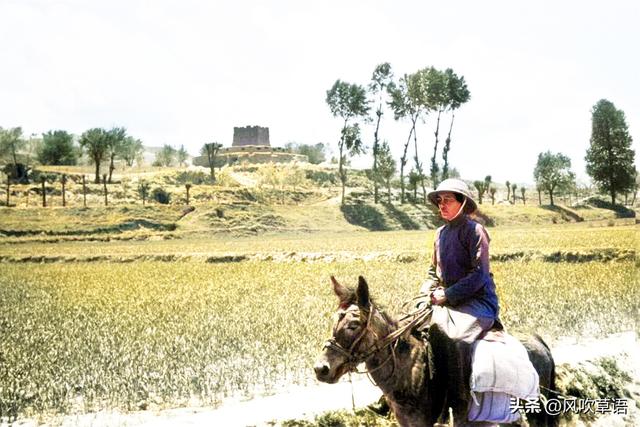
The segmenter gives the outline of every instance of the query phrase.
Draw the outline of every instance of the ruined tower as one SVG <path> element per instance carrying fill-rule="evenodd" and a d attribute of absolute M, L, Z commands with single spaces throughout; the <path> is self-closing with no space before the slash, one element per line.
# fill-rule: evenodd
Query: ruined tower
<path fill-rule="evenodd" d="M 257 126 L 247 126 L 243 127 L 234 127 L 232 147 L 257 146 L 270 146 L 269 135 L 269 128 Z"/>
<path fill-rule="evenodd" d="M 290 150 L 280 147 L 270 147 L 269 127 L 252 126 L 234 127 L 233 140 L 231 147 L 224 147 L 219 150 L 217 157 L 229 165 L 244 163 L 256 164 L 265 163 L 275 163 L 308 162 L 308 156 L 291 152 Z M 208 167 L 208 161 L 207 156 L 199 156 L 193 159 L 193 165 Z"/>

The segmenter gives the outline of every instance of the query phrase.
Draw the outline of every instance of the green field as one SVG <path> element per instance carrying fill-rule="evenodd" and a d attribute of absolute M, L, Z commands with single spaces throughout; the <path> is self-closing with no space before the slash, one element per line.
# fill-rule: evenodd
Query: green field
<path fill-rule="evenodd" d="M 298 188 L 279 188 L 259 183 L 260 167 L 225 169 L 217 185 L 192 185 L 190 209 L 185 206 L 184 184 L 207 175 L 202 172 L 141 170 L 121 177 L 109 187 L 109 206 L 104 206 L 100 185 L 89 184 L 88 208 L 82 208 L 81 183 L 69 181 L 66 208 L 62 208 L 58 182 L 50 184 L 47 208 L 38 207 L 38 185 L 12 186 L 12 208 L 0 206 L 0 421 L 32 417 L 46 420 L 53 416 L 115 409 L 124 411 L 192 406 L 215 406 L 230 397 L 249 397 L 315 381 L 311 366 L 328 334 L 336 303 L 328 278 L 334 274 L 345 284 L 355 284 L 359 274 L 366 277 L 376 300 L 395 314 L 415 294 L 426 274 L 438 218 L 431 208 L 418 204 L 373 204 L 366 178 L 354 174 L 352 180 L 361 186 L 349 194 L 346 207 L 340 208 L 337 189 L 315 179 L 334 172 L 316 171 Z M 528 200 L 526 205 L 482 205 L 483 217 L 490 226 L 492 267 L 501 301 L 501 318 L 510 331 L 541 333 L 550 343 L 559 336 L 599 336 L 640 327 L 640 294 L 637 253 L 640 247 L 634 211 L 622 207 L 614 209 L 597 200 L 570 207 L 540 207 Z M 173 193 L 171 205 L 143 204 L 133 189 L 142 178 Z M 54 169 L 48 172 L 74 172 Z"/>
<path fill-rule="evenodd" d="M 184 406 L 188 404 L 215 405 L 228 396 L 247 396 L 279 389 L 289 383 L 314 382 L 311 366 L 329 332 L 330 318 L 335 306 L 328 276 L 335 275 L 344 282 L 354 284 L 358 275 L 366 276 L 378 301 L 394 313 L 415 293 L 426 272 L 433 232 L 370 232 L 296 234 L 234 239 L 213 236 L 175 240 L 128 242 L 103 242 L 29 243 L 0 245 L 0 255 L 5 256 L 0 279 L 0 416 L 16 417 L 88 412 L 106 408 L 127 410 Z M 637 229 L 631 226 L 591 228 L 587 226 L 555 226 L 546 229 L 530 227 L 490 229 L 494 256 L 524 252 L 560 256 L 495 259 L 492 265 L 501 301 L 503 321 L 511 331 L 536 331 L 550 341 L 561 335 L 598 335 L 638 328 L 640 304 L 636 255 Z M 208 257 L 227 253 L 268 255 L 258 261 L 207 263 Z M 566 254 L 594 254 L 609 250 L 614 255 L 609 262 L 567 258 Z M 320 253 L 331 256 L 302 262 L 276 256 L 283 253 Z M 30 262 L 20 256 L 51 256 L 48 263 Z M 127 262 L 139 254 L 156 255 L 153 261 Z M 83 256 L 110 255 L 110 259 L 83 260 Z"/>

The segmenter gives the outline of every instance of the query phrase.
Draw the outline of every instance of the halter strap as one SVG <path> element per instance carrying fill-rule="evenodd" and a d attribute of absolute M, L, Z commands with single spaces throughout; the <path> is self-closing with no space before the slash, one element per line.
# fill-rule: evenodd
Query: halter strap
<path fill-rule="evenodd" d="M 423 307 L 404 317 L 405 318 L 414 317 L 410 322 L 390 333 L 383 338 L 375 342 L 363 352 L 355 352 L 356 347 L 368 331 L 370 331 L 377 336 L 376 332 L 370 329 L 370 324 L 375 307 L 371 305 L 365 326 L 353 342 L 348 349 L 339 344 L 335 338 L 336 328 L 334 328 L 333 337 L 326 341 L 323 349 L 331 348 L 346 357 L 349 367 L 349 371 L 355 371 L 358 364 L 364 362 L 376 353 L 392 345 L 391 354 L 381 365 L 368 372 L 373 372 L 379 369 L 393 357 L 395 369 L 395 346 L 400 338 L 410 331 L 417 325 L 422 323 L 427 317 L 431 315 L 432 307 Z"/>

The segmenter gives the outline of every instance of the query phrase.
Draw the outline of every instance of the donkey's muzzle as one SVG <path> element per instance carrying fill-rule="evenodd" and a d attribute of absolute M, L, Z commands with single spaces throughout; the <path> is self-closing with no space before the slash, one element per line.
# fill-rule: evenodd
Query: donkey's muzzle
<path fill-rule="evenodd" d="M 320 361 L 315 364 L 314 369 L 316 376 L 318 380 L 323 382 L 332 383 L 337 382 L 332 378 L 330 376 L 331 369 L 326 361 Z"/>

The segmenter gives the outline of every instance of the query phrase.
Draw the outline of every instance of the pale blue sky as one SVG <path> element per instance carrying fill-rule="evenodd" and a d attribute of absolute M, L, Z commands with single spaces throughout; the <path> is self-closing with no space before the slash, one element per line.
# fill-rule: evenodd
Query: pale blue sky
<path fill-rule="evenodd" d="M 530 182 L 538 152 L 550 150 L 568 155 L 578 176 L 585 180 L 584 155 L 589 143 L 591 108 L 600 98 L 607 98 L 625 112 L 637 152 L 640 138 L 640 67 L 637 44 L 640 39 L 640 7 L 636 1 L 453 1 L 322 1 L 77 1 L 0 0 L 0 127 L 22 126 L 27 134 L 61 128 L 79 134 L 91 127 L 125 126 L 131 135 L 141 138 L 146 145 L 183 144 L 194 155 L 204 142 L 217 141 L 230 146 L 234 126 L 255 125 L 269 126 L 272 144 L 329 142 L 335 147 L 341 122 L 332 118 L 325 102 L 326 91 L 338 79 L 367 85 L 376 64 L 390 62 L 397 76 L 428 66 L 452 69 L 467 80 L 472 100 L 458 111 L 449 161 L 468 179 L 480 179 L 491 173 L 495 181 Z M 388 112 L 380 130 L 399 157 L 409 124 L 395 122 Z M 418 129 L 421 155 L 427 164 L 433 148 L 432 116 Z M 364 140 L 371 145 L 373 125 L 364 128 Z M 369 164 L 363 158 L 355 164 Z"/>

